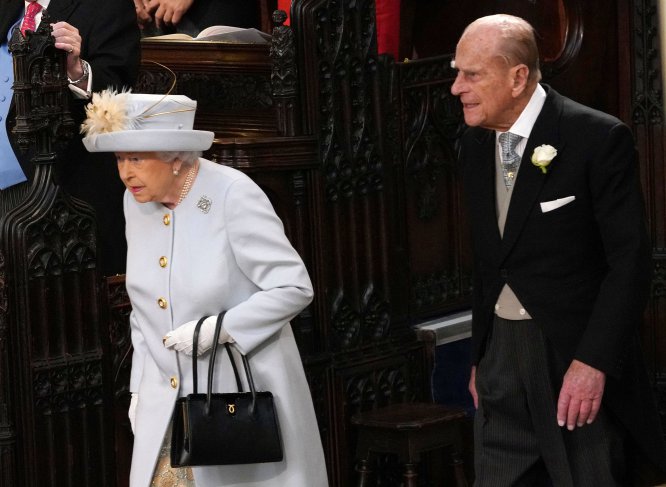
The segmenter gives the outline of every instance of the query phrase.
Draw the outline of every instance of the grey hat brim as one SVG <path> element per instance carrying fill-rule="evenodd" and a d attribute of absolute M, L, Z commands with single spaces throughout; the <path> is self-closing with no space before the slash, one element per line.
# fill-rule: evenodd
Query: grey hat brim
<path fill-rule="evenodd" d="M 126 131 L 119 131 L 84 137 L 83 142 L 86 149 L 90 152 L 151 152 L 162 151 L 166 152 L 175 151 L 202 151 L 210 148 L 215 134 L 209 131 L 191 130 L 128 130 Z"/>

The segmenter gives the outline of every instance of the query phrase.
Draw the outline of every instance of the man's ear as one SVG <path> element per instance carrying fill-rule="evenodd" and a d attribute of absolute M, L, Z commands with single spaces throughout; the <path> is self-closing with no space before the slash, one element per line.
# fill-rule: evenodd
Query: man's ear
<path fill-rule="evenodd" d="M 524 64 L 519 64 L 511 68 L 512 72 L 512 82 L 513 80 L 512 93 L 514 97 L 520 96 L 525 90 L 527 86 L 528 82 L 529 74 L 529 68 Z"/>

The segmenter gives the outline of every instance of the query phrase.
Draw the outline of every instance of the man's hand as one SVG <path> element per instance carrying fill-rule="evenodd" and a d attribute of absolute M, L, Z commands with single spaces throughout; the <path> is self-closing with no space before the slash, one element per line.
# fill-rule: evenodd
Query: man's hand
<path fill-rule="evenodd" d="M 569 431 L 577 427 L 581 427 L 585 424 L 590 424 L 595 420 L 601 405 L 605 383 L 605 373 L 574 359 L 564 377 L 557 405 L 557 421 L 560 426 L 566 425 Z"/>
<path fill-rule="evenodd" d="M 158 28 L 161 28 L 165 25 L 177 25 L 192 5 L 194 0 L 149 0 L 146 2 L 148 13 L 154 15 L 155 23 Z"/>
<path fill-rule="evenodd" d="M 468 386 L 469 391 L 472 396 L 474 404 L 475 409 L 478 409 L 478 397 L 476 389 L 475 378 L 476 370 L 476 366 L 472 366 L 470 378 Z"/>
<path fill-rule="evenodd" d="M 135 8 L 137 16 L 137 23 L 142 30 L 146 24 L 152 23 L 152 18 L 148 10 L 148 1 L 140 0 L 134 0 Z"/>
<path fill-rule="evenodd" d="M 80 59 L 82 39 L 77 28 L 67 23 L 68 22 L 57 22 L 52 25 L 52 34 L 55 39 L 55 47 L 63 50 L 67 52 L 67 72 L 70 79 L 77 80 L 83 76 L 83 70 Z"/>

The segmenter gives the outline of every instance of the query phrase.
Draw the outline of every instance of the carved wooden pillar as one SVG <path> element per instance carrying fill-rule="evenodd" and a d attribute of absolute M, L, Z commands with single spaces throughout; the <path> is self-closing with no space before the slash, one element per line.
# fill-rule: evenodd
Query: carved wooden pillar
<path fill-rule="evenodd" d="M 459 100 L 449 92 L 456 73 L 450 66 L 451 56 L 439 56 L 399 64 L 399 94 L 402 148 L 404 152 L 401 179 L 404 196 L 406 227 L 413 230 L 408 233 L 407 255 L 410 266 L 410 311 L 413 318 L 422 320 L 428 316 L 441 315 L 453 309 L 465 307 L 471 300 L 472 276 L 467 226 L 462 205 L 461 183 L 457 168 L 457 141 L 464 128 Z"/>
<path fill-rule="evenodd" d="M 12 413 L 14 409 L 9 381 L 11 368 L 9 354 L 12 344 L 9 339 L 8 312 L 6 288 L 6 277 L 4 255 L 0 254 L 0 486 L 7 487 L 13 484 L 16 477 L 16 426 Z"/>
<path fill-rule="evenodd" d="M 348 419 L 356 412 L 388 404 L 428 398 L 423 348 L 410 328 L 409 303 L 410 287 L 405 250 L 404 208 L 400 196 L 401 152 L 394 112 L 388 103 L 396 80 L 394 66 L 377 57 L 374 2 L 370 0 L 294 0 L 291 23 L 296 38 L 301 127 L 304 135 L 316 135 L 318 142 L 318 164 L 316 204 L 316 246 L 313 258 L 313 273 L 317 279 L 314 304 L 315 322 L 323 337 L 322 350 L 311 358 L 321 358 L 321 371 L 310 368 L 311 373 L 323 372 L 315 383 L 328 383 L 327 389 L 313 392 L 318 417 L 327 419 L 321 433 L 329 462 L 331 486 L 355 485 L 353 455 L 357 436 Z"/>
<path fill-rule="evenodd" d="M 272 95 L 275 106 L 278 128 L 278 134 L 284 136 L 294 136 L 300 134 L 298 122 L 299 122 L 297 107 L 297 85 L 298 77 L 296 61 L 296 49 L 294 33 L 290 27 L 283 25 L 287 18 L 286 12 L 277 9 L 272 16 L 275 26 L 272 32 L 272 38 L 270 50 L 270 56 L 272 65 L 271 80 Z"/>
<path fill-rule="evenodd" d="M 652 243 L 654 272 L 650 300 L 648 306 L 642 340 L 647 363 L 655 378 L 662 425 L 666 430 L 666 333 L 664 329 L 666 318 L 666 154 L 662 83 L 663 69 L 660 62 L 660 37 L 664 32 L 664 26 L 659 24 L 657 0 L 634 0 L 630 2 L 618 2 L 618 13 L 621 46 L 620 66 L 627 66 L 621 70 L 621 86 L 625 87 L 620 97 L 623 118 L 633 129 L 639 154 L 643 191 L 646 203 L 649 229 Z"/>
<path fill-rule="evenodd" d="M 112 486 L 113 449 L 109 447 L 109 387 L 103 378 L 107 369 L 105 336 L 100 331 L 100 281 L 96 266 L 96 228 L 92 208 L 68 196 L 54 180 L 54 166 L 57 161 L 57 147 L 75 133 L 75 127 L 69 112 L 69 92 L 64 51 L 55 48 L 48 14 L 45 10 L 39 30 L 25 39 L 17 29 L 9 46 L 14 56 L 16 124 L 14 132 L 21 148 L 31 148 L 30 159 L 35 168 L 33 180 L 1 193 L 3 211 L 0 217 L 0 351 L 0 445 L 2 449 L 1 487 L 34 487 L 71 485 Z M 21 195 L 16 199 L 10 198 L 11 194 Z"/>

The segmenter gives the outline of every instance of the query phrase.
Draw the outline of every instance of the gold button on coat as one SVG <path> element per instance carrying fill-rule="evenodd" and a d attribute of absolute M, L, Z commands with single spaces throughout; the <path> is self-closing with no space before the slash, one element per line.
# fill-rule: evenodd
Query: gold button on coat
<path fill-rule="evenodd" d="M 165 309 L 167 308 L 167 302 L 165 298 L 159 298 L 157 301 L 158 304 L 160 308 Z"/>
<path fill-rule="evenodd" d="M 167 265 L 168 261 L 166 257 L 165 256 L 161 256 L 159 259 L 159 263 L 160 267 L 165 268 Z"/>
<path fill-rule="evenodd" d="M 170 384 L 172 388 L 176 389 L 178 386 L 178 379 L 174 376 L 173 375 L 170 379 Z"/>
<path fill-rule="evenodd" d="M 163 217 L 163 223 L 168 226 L 170 223 L 170 221 L 171 219 L 169 214 L 165 214 Z"/>

